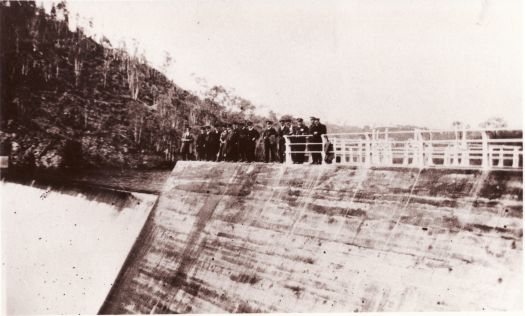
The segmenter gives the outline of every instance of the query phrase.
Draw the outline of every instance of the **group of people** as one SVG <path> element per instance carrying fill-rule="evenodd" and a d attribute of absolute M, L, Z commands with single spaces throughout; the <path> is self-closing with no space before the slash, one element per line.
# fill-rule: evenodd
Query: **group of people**
<path fill-rule="evenodd" d="M 255 129 L 252 122 L 248 121 L 244 123 L 237 122 L 221 126 L 203 126 L 195 139 L 187 127 L 182 137 L 181 155 L 183 160 L 192 160 L 195 155 L 196 160 L 241 162 L 256 162 L 256 150 L 258 142 L 262 143 L 265 162 L 285 162 L 286 143 L 285 136 L 289 136 L 292 163 L 301 164 L 305 162 L 305 156 L 307 148 L 311 155 L 313 164 L 322 164 L 322 135 L 327 133 L 326 125 L 320 123 L 320 119 L 316 117 L 311 117 L 311 123 L 308 127 L 300 117 L 294 120 L 282 118 L 277 126 L 270 120 L 266 121 L 262 132 Z"/>

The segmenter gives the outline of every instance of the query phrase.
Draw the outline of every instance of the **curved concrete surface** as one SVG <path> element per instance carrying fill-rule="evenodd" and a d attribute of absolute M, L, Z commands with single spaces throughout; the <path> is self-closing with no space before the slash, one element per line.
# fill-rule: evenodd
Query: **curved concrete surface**
<path fill-rule="evenodd" d="M 2 277 L 2 286 L 4 314 L 95 314 L 100 309 L 146 220 L 156 200 L 156 195 L 140 194 L 118 191 L 56 187 L 49 186 L 39 187 L 6 182 L 0 182 L 1 201 Z"/>
<path fill-rule="evenodd" d="M 502 171 L 485 173 L 480 171 L 397 169 L 370 170 L 336 166 L 289 166 L 274 164 L 246 164 L 179 162 L 167 182 L 153 212 L 100 312 L 107 313 L 316 312 L 369 311 L 452 311 L 517 310 L 522 308 L 522 174 Z"/>

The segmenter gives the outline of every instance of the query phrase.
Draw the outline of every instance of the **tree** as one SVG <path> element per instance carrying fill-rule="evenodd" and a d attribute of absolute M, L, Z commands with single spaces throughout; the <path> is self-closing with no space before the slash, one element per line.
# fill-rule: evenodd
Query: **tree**
<path fill-rule="evenodd" d="M 106 87 L 107 81 L 107 77 L 110 70 L 111 64 L 115 59 L 116 58 L 114 52 L 114 51 L 110 42 L 104 35 L 101 40 L 101 44 L 102 46 L 104 51 L 104 55 L 102 69 L 103 83 L 103 87 Z"/>
<path fill-rule="evenodd" d="M 169 70 L 172 65 L 173 59 L 171 55 L 168 51 L 165 51 L 164 54 L 164 60 L 161 70 L 164 74 L 168 74 Z"/>
<path fill-rule="evenodd" d="M 493 129 L 506 128 L 508 125 L 506 121 L 503 118 L 499 117 L 492 117 L 479 124 L 480 127 L 484 129 Z"/>

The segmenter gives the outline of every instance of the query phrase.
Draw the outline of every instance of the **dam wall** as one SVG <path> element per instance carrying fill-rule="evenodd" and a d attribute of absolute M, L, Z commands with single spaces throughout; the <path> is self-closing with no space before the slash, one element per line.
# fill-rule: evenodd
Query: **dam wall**
<path fill-rule="evenodd" d="M 1 181 L 0 185 L 1 199 L 1 224 L 2 298 L 3 314 L 9 315 L 24 314 L 96 314 L 102 305 L 157 199 L 157 195 L 64 185 L 52 185 L 33 182 L 25 184 Z"/>
<path fill-rule="evenodd" d="M 194 162 L 179 162 L 166 182 L 157 204 L 132 250 L 100 312 L 104 314 L 141 313 L 290 312 L 450 311 L 517 310 L 522 308 L 522 243 L 523 235 L 522 172 L 439 169 L 369 169 L 327 165 L 319 166 Z"/>

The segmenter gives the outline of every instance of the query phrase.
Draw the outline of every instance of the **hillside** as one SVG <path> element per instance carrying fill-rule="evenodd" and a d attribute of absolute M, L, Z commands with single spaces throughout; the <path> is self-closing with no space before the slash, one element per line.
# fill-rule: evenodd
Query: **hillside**
<path fill-rule="evenodd" d="M 65 167 L 96 167 L 151 168 L 172 165 L 176 159 L 182 131 L 187 126 L 194 127 L 205 124 L 226 122 L 248 116 L 247 110 L 254 106 L 248 101 L 240 98 L 234 99 L 245 105 L 239 108 L 221 105 L 210 97 L 203 100 L 176 85 L 157 70 L 149 66 L 145 58 L 139 53 L 137 48 L 115 47 L 106 39 L 94 40 L 81 27 L 72 32 L 68 26 L 68 10 L 64 2 L 53 7 L 49 15 L 33 2 L 2 2 L 0 6 L 1 36 L 1 127 L 0 138 L 4 144 L 10 143 L 13 166 L 46 168 Z M 263 119 L 250 114 L 250 119 Z"/>

